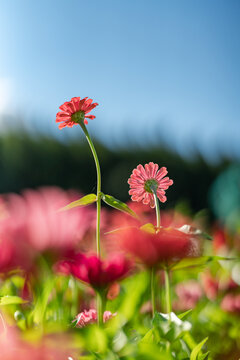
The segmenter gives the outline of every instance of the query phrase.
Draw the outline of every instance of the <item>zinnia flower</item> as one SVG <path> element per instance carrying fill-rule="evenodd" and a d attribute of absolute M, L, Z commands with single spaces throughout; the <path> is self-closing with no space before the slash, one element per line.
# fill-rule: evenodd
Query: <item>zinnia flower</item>
<path fill-rule="evenodd" d="M 5 194 L 7 215 L 0 219 L 0 272 L 6 272 L 19 267 L 27 271 L 35 269 L 35 259 L 42 253 L 47 252 L 52 260 L 61 257 L 65 254 L 73 251 L 89 232 L 89 227 L 93 228 L 93 222 L 95 214 L 94 210 L 90 207 L 78 208 L 67 211 L 57 211 L 62 207 L 79 197 L 77 193 L 70 191 L 67 192 L 55 187 L 48 187 L 37 190 L 25 190 L 22 195 L 14 194 Z"/>
<path fill-rule="evenodd" d="M 152 267 L 158 265 L 164 265 L 164 264 L 178 261 L 183 258 L 188 257 L 194 257 L 199 255 L 199 248 L 197 240 L 193 236 L 177 229 L 171 228 L 161 228 L 155 233 L 136 228 L 127 228 L 129 229 L 121 230 L 112 236 L 117 237 L 119 244 L 123 250 L 127 251 L 139 259 L 148 267 Z"/>
<path fill-rule="evenodd" d="M 71 274 L 75 277 L 84 282 L 91 285 L 94 289 L 107 289 L 111 283 L 115 281 L 123 278 L 129 272 L 131 264 L 129 260 L 124 257 L 120 255 L 112 256 L 110 260 L 106 261 L 100 260 L 97 256 L 93 255 L 88 257 L 82 254 L 76 254 L 71 260 L 59 262 L 56 267 L 57 271 L 67 274 Z"/>
<path fill-rule="evenodd" d="M 29 245 L 34 249 L 38 251 L 45 251 L 51 249 L 71 249 L 75 247 L 88 231 L 89 222 L 94 219 L 93 210 L 90 208 L 77 208 L 70 211 L 57 211 L 63 206 L 80 196 L 71 192 L 66 192 L 59 188 L 55 187 L 45 187 L 38 190 L 24 190 L 23 195 L 11 194 L 6 196 L 8 207 L 9 217 L 1 222 L 0 227 L 5 222 L 7 232 L 19 246 L 20 241 Z"/>
<path fill-rule="evenodd" d="M 82 99 L 79 97 L 73 97 L 70 101 L 66 102 L 58 108 L 62 111 L 57 113 L 56 118 L 56 123 L 60 122 L 62 124 L 59 124 L 59 129 L 61 129 L 65 127 L 73 127 L 73 125 L 76 125 L 81 122 L 84 122 L 84 124 L 88 124 L 87 118 L 91 119 L 91 120 L 95 119 L 95 115 L 87 115 L 88 113 L 98 105 L 98 103 L 92 103 L 93 100 L 86 97 Z"/>
<path fill-rule="evenodd" d="M 76 327 L 80 328 L 84 327 L 89 324 L 96 323 L 97 321 L 97 311 L 94 309 L 88 309 L 90 310 L 85 310 L 77 315 L 74 321 L 76 321 Z M 113 317 L 117 315 L 118 314 L 114 313 L 113 314 L 109 311 L 105 311 L 103 315 L 103 321 L 104 323 L 108 321 Z"/>
<path fill-rule="evenodd" d="M 153 193 L 155 192 L 159 200 L 164 203 L 167 199 L 165 195 L 165 190 L 167 190 L 169 186 L 173 184 L 173 180 L 169 179 L 169 177 L 164 177 L 168 172 L 165 166 L 159 169 L 159 165 L 152 162 L 148 163 L 150 164 L 145 164 L 144 167 L 140 164 L 133 171 L 128 181 L 130 188 L 129 194 L 131 195 L 131 200 L 139 202 L 141 201 L 145 204 L 149 204 L 153 209 L 155 206 L 154 197 Z"/>

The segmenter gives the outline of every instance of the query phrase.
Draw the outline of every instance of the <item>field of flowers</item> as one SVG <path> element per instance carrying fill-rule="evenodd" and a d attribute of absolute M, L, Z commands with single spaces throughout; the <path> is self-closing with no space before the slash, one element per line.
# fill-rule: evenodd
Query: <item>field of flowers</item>
<path fill-rule="evenodd" d="M 0 282 L 0 325 L 1 359 L 6 360 L 41 360 L 116 359 L 131 360 L 135 359 L 190 360 L 217 359 L 238 360 L 240 356 L 240 266 L 239 262 L 240 238 L 237 229 L 230 230 L 219 223 L 209 226 L 198 216 L 188 216 L 176 210 L 162 211 L 161 204 L 167 202 L 167 192 L 174 188 L 174 180 L 167 176 L 167 164 L 156 164 L 152 162 L 137 165 L 129 176 L 129 194 L 132 199 L 125 203 L 109 194 L 102 193 L 100 160 L 86 126 L 95 116 L 89 114 L 98 104 L 87 98 L 73 98 L 61 106 L 56 118 L 59 128 L 80 126 L 90 147 L 96 165 L 97 193 L 81 194 L 74 190 L 66 191 L 57 187 L 43 187 L 36 190 L 24 190 L 21 195 L 11 193 L 0 196 Z"/>

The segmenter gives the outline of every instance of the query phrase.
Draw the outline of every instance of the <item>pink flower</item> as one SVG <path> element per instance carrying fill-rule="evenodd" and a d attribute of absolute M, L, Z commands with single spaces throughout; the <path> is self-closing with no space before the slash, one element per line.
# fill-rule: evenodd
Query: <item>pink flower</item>
<path fill-rule="evenodd" d="M 121 279 L 126 276 L 130 269 L 131 263 L 124 257 L 120 255 L 112 256 L 110 260 L 106 261 L 100 260 L 97 256 L 93 255 L 88 257 L 82 254 L 76 254 L 71 260 L 67 261 L 63 261 L 59 262 L 56 266 L 56 270 L 63 273 L 67 274 L 71 274 L 75 277 L 84 282 L 91 285 L 94 289 L 107 289 L 109 286 L 111 284 L 117 280 Z"/>
<path fill-rule="evenodd" d="M 77 315 L 74 321 L 77 320 L 76 324 L 76 328 L 77 327 L 81 328 L 89 324 L 91 324 L 97 322 L 97 311 L 94 309 L 88 309 L 90 310 L 85 310 Z"/>
<path fill-rule="evenodd" d="M 22 335 L 18 328 L 14 328 L 13 326 L 5 328 L 6 333 L 5 334 L 2 328 L 2 324 L 0 322 L 0 336 L 1 360 L 29 360 L 27 359 L 36 360 L 51 360 L 49 359 L 66 360 L 71 358 L 74 359 L 79 358 L 79 353 L 73 348 L 72 344 L 73 338 L 63 333 L 53 334 L 43 337 L 36 342 L 28 341 L 24 340 Z"/>
<path fill-rule="evenodd" d="M 167 190 L 169 186 L 173 184 L 173 180 L 170 180 L 169 177 L 164 177 L 168 172 L 165 166 L 159 169 L 159 165 L 152 162 L 148 163 L 150 164 L 145 164 L 145 166 L 139 165 L 133 171 L 128 181 L 130 188 L 129 194 L 131 195 L 132 200 L 139 202 L 141 201 L 145 204 L 149 204 L 153 208 L 155 207 L 153 191 L 156 191 L 157 196 L 161 202 L 165 202 L 167 199 L 165 195 L 165 190 Z"/>
<path fill-rule="evenodd" d="M 57 211 L 62 207 L 79 197 L 79 194 L 74 194 L 71 192 L 67 192 L 55 187 L 50 187 L 37 190 L 25 190 L 22 195 L 14 194 L 9 194 L 5 195 L 5 200 L 6 214 L 0 220 L 0 272 L 6 272 L 19 267 L 27 271 L 34 270 L 34 265 L 36 257 L 41 253 L 47 251 L 53 261 L 67 253 L 72 252 L 85 237 L 89 232 L 89 227 L 95 215 L 95 211 L 91 207 L 83 208 L 77 208 L 66 211 Z"/>
<path fill-rule="evenodd" d="M 86 97 L 82 99 L 79 97 L 73 97 L 70 101 L 66 102 L 58 108 L 62 111 L 57 113 L 56 118 L 56 123 L 60 122 L 62 124 L 59 124 L 59 129 L 61 129 L 65 127 L 73 127 L 73 125 L 76 125 L 82 121 L 84 124 L 88 124 L 87 118 L 91 119 L 91 120 L 95 119 L 95 115 L 85 115 L 87 114 L 99 104 L 97 103 L 92 103 L 93 100 Z"/>
<path fill-rule="evenodd" d="M 194 257 L 199 255 L 200 250 L 198 242 L 192 235 L 173 228 L 160 228 L 159 231 L 154 233 L 133 227 L 121 230 L 115 234 L 111 235 L 118 241 L 120 246 L 123 250 L 127 251 L 139 259 L 148 267 L 164 264 L 166 262 L 175 262 L 186 257 Z"/>
<path fill-rule="evenodd" d="M 66 192 L 56 187 L 47 187 L 36 190 L 25 190 L 22 196 L 15 194 L 11 194 L 6 197 L 8 206 L 9 217 L 3 221 L 6 225 L 5 229 L 14 241 L 25 243 L 36 251 L 43 251 L 51 249 L 72 249 L 83 237 L 88 230 L 88 224 L 94 216 L 93 211 L 89 208 L 78 208 L 67 211 L 59 211 L 59 209 L 80 196 L 77 194 L 73 194 L 70 192 Z"/>
<path fill-rule="evenodd" d="M 96 323 L 97 321 L 97 311 L 94 309 L 88 309 L 90 310 L 85 310 L 77 315 L 74 321 L 76 321 L 76 327 L 80 328 L 84 327 L 89 324 Z M 103 315 L 103 321 L 104 323 L 108 321 L 113 317 L 117 315 L 117 313 L 113 313 L 113 314 L 109 311 L 105 311 Z"/>

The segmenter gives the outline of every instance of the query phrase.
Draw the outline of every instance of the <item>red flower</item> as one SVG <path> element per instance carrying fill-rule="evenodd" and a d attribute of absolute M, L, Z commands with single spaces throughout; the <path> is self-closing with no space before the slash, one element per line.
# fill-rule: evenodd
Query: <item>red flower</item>
<path fill-rule="evenodd" d="M 158 232 L 153 233 L 136 228 L 130 228 L 125 230 L 119 231 L 116 235 L 120 241 L 120 245 L 124 250 L 129 252 L 141 260 L 146 266 L 150 267 L 168 262 L 172 262 L 180 260 L 181 258 L 198 256 L 199 248 L 197 241 L 191 234 L 187 234 L 179 230 L 172 228 L 160 228 Z"/>
<path fill-rule="evenodd" d="M 66 274 L 71 274 L 75 277 L 86 283 L 90 284 L 93 288 L 98 289 L 106 289 L 109 285 L 115 281 L 123 278 L 127 274 L 130 269 L 130 263 L 127 259 L 120 255 L 112 256 L 110 260 L 106 261 L 101 261 L 98 257 L 94 255 L 87 257 L 82 254 L 76 254 L 71 260 L 59 262 L 56 267 L 57 270 Z"/>
<path fill-rule="evenodd" d="M 155 205 L 153 193 L 153 188 L 156 192 L 157 196 L 161 202 L 165 202 L 167 199 L 165 195 L 165 190 L 167 190 L 169 186 L 173 184 L 173 180 L 170 180 L 169 177 L 164 177 L 168 172 L 165 166 L 159 169 L 158 171 L 159 165 L 152 162 L 148 163 L 150 164 L 145 164 L 145 166 L 139 165 L 133 171 L 128 181 L 130 188 L 129 194 L 132 195 L 132 200 L 138 202 L 143 201 L 144 204 L 149 204 L 154 209 Z"/>
<path fill-rule="evenodd" d="M 88 124 L 87 118 L 91 119 L 91 120 L 95 119 L 95 115 L 85 115 L 87 114 L 94 108 L 99 104 L 97 103 L 92 103 L 93 100 L 86 97 L 82 99 L 79 97 L 74 97 L 70 101 L 66 102 L 58 108 L 62 111 L 57 113 L 56 118 L 56 122 L 60 122 L 59 129 L 61 129 L 67 126 L 68 127 L 72 127 L 82 121 L 85 123 L 83 124 Z"/>

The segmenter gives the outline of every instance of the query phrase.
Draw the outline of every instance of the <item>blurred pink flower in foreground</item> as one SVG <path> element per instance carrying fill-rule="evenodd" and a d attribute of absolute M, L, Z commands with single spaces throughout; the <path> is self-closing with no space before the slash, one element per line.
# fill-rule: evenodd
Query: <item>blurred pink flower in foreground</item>
<path fill-rule="evenodd" d="M 11 194 L 5 195 L 5 215 L 0 218 L 0 242 L 1 246 L 0 259 L 0 271 L 4 271 L 16 267 L 20 266 L 25 269 L 29 269 L 34 261 L 39 252 L 50 251 L 57 255 L 69 250 L 73 250 L 83 238 L 88 231 L 95 213 L 91 207 L 83 208 L 77 208 L 66 211 L 60 211 L 58 210 L 80 196 L 72 192 L 67 192 L 55 187 L 47 187 L 36 190 L 24 190 L 23 195 Z"/>
<path fill-rule="evenodd" d="M 154 233 L 133 227 L 131 228 L 121 230 L 111 235 L 115 241 L 118 241 L 121 248 L 125 251 L 127 251 L 139 259 L 148 267 L 164 264 L 166 262 L 174 262 L 186 257 L 194 257 L 199 256 L 200 250 L 199 243 L 192 235 L 176 229 L 170 228 L 160 228 L 158 232 Z"/>
<path fill-rule="evenodd" d="M 76 327 L 82 328 L 83 327 L 89 324 L 96 323 L 97 321 L 97 311 L 94 309 L 88 309 L 90 310 L 85 310 L 82 312 L 78 314 L 73 322 L 77 321 L 76 322 Z M 117 315 L 117 313 L 113 313 L 113 314 L 109 311 L 105 311 L 103 315 L 103 321 L 104 323 L 111 319 L 113 317 Z"/>
<path fill-rule="evenodd" d="M 82 99 L 79 97 L 74 97 L 69 101 L 65 102 L 64 104 L 59 107 L 61 111 L 57 113 L 56 118 L 56 123 L 61 122 L 60 126 L 59 124 L 59 129 L 61 129 L 65 127 L 73 127 L 73 125 L 77 125 L 81 120 L 85 123 L 83 124 L 88 124 L 87 118 L 91 119 L 91 120 L 95 119 L 95 115 L 85 115 L 87 114 L 99 104 L 97 103 L 92 103 L 93 100 L 86 97 Z"/>
<path fill-rule="evenodd" d="M 178 298 L 173 304 L 174 309 L 179 311 L 183 311 L 194 308 L 200 299 L 203 295 L 203 291 L 199 283 L 195 280 L 191 280 L 177 284 L 175 291 L 178 297 Z"/>
<path fill-rule="evenodd" d="M 170 180 L 169 177 L 164 177 L 168 172 L 165 166 L 159 169 L 158 164 L 153 164 L 155 163 L 151 162 L 143 167 L 142 165 L 138 165 L 136 169 L 134 169 L 128 181 L 130 188 L 129 194 L 131 195 L 132 200 L 138 202 L 143 201 L 144 204 L 149 204 L 153 209 L 155 206 L 154 198 L 152 189 L 154 188 L 154 191 L 156 191 L 157 196 L 161 202 L 165 202 L 167 199 L 165 195 L 165 191 L 173 184 L 173 180 Z"/>
<path fill-rule="evenodd" d="M 109 260 L 100 260 L 97 256 L 93 255 L 88 257 L 82 254 L 77 254 L 70 260 L 60 261 L 55 267 L 57 271 L 67 274 L 71 274 L 75 277 L 84 282 L 91 285 L 94 289 L 107 289 L 109 285 L 116 281 L 121 279 L 126 276 L 130 269 L 131 265 L 130 261 L 125 258 L 125 257 L 118 254 L 114 256 L 113 254 Z"/>
<path fill-rule="evenodd" d="M 59 211 L 59 209 L 80 196 L 70 192 L 66 192 L 56 187 L 47 187 L 36 190 L 25 190 L 22 196 L 15 194 L 8 195 L 7 198 L 9 217 L 5 220 L 9 226 L 10 235 L 16 236 L 18 242 L 25 241 L 36 250 L 41 251 L 53 248 L 73 248 L 82 238 L 88 229 L 88 223 L 92 216 L 93 212 L 88 208 L 78 208 L 66 211 Z"/>
<path fill-rule="evenodd" d="M 65 334 L 61 334 L 55 335 L 53 334 L 41 339 L 41 341 L 36 342 L 28 342 L 23 340 L 21 334 L 18 329 L 12 328 L 6 328 L 4 332 L 0 331 L 0 342 L 1 354 L 0 356 L 1 360 L 44 360 L 51 360 L 55 359 L 60 360 L 66 360 L 71 357 L 76 360 L 77 353 L 77 349 L 72 349 L 72 345 L 71 338 Z"/>

